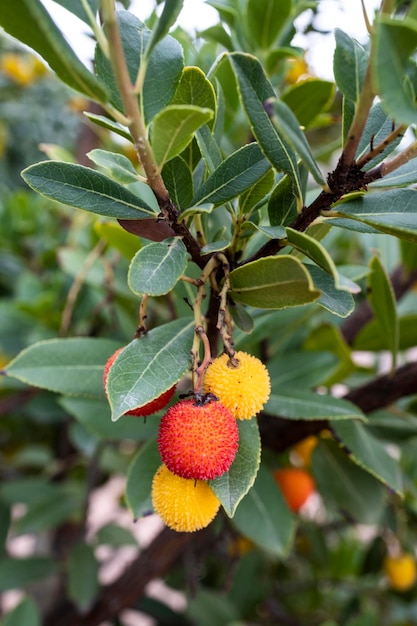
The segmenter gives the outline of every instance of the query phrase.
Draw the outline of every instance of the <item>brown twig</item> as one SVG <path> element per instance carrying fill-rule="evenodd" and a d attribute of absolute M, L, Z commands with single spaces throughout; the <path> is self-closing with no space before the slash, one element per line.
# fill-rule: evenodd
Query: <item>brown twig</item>
<path fill-rule="evenodd" d="M 196 533 L 177 533 L 169 529 L 165 528 L 125 571 L 115 582 L 102 588 L 101 592 L 94 605 L 86 614 L 80 614 L 71 602 L 65 600 L 56 607 L 44 620 L 44 626 L 96 626 L 117 616 L 123 609 L 131 607 L 144 595 L 146 585 L 152 580 L 163 577 L 170 571 L 183 554 L 186 549 L 191 548 L 197 551 L 207 549 L 212 540 L 210 530 L 205 529 Z"/>

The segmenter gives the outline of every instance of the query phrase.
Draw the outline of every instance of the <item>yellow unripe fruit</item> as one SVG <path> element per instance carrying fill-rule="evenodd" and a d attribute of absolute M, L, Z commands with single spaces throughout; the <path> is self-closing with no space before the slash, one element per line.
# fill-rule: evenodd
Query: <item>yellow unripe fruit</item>
<path fill-rule="evenodd" d="M 205 393 L 213 393 L 225 407 L 230 410 L 237 419 L 250 419 L 262 410 L 270 395 L 270 376 L 265 366 L 257 357 L 241 351 L 237 351 L 234 358 L 238 361 L 237 367 L 232 364 L 227 354 L 223 354 L 214 360 L 208 367 L 205 375 L 204 384 Z"/>
<path fill-rule="evenodd" d="M 307 76 L 309 71 L 308 66 L 304 58 L 293 58 L 288 61 L 288 69 L 284 79 L 290 84 L 294 84 L 302 77 Z"/>
<path fill-rule="evenodd" d="M 173 474 L 165 465 L 161 465 L 155 474 L 152 485 L 152 499 L 154 510 L 168 527 L 179 532 L 193 532 L 206 527 L 214 518 L 220 506 L 220 502 L 211 489 L 207 482 L 200 480 L 186 479 Z"/>
<path fill-rule="evenodd" d="M 5 53 L 0 60 L 0 69 L 11 79 L 17 84 L 24 87 L 30 84 L 40 76 L 44 74 L 47 70 L 43 63 L 35 57 L 27 56 L 15 53 Z"/>
<path fill-rule="evenodd" d="M 404 553 L 398 556 L 389 556 L 384 560 L 383 567 L 389 581 L 391 588 L 397 591 L 407 591 L 415 584 L 417 576 L 417 571 L 416 562 L 414 556 L 408 553 Z"/>
<path fill-rule="evenodd" d="M 310 465 L 311 457 L 312 453 L 318 442 L 318 438 L 316 436 L 312 435 L 303 439 L 293 446 L 291 451 L 295 453 L 299 465 L 308 467 Z"/>

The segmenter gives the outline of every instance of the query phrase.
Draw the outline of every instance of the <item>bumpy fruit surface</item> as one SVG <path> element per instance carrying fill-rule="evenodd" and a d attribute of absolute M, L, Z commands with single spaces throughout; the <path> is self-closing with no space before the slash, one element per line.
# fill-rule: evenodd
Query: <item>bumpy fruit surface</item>
<path fill-rule="evenodd" d="M 274 471 L 273 475 L 284 496 L 288 506 L 293 512 L 297 512 L 306 502 L 309 497 L 315 490 L 315 484 L 311 475 L 305 470 L 301 468 L 289 467 L 280 469 Z"/>
<path fill-rule="evenodd" d="M 165 407 L 173 396 L 177 385 L 175 385 L 153 400 L 143 406 L 128 411 L 123 415 L 130 415 L 138 417 L 143 417 L 151 415 Z M 105 364 L 103 375 L 103 385 L 105 392 L 108 374 L 110 369 L 118 355 L 125 349 L 122 347 L 115 351 Z"/>
<path fill-rule="evenodd" d="M 415 584 L 417 576 L 416 560 L 410 553 L 404 553 L 397 556 L 390 556 L 386 557 L 383 564 L 383 568 L 387 576 L 391 588 L 398 591 L 407 591 Z"/>
<path fill-rule="evenodd" d="M 152 485 L 152 500 L 154 509 L 168 527 L 179 532 L 194 532 L 207 526 L 214 518 L 220 506 L 220 502 L 206 482 L 199 480 L 181 478 L 171 472 L 165 465 L 161 465 L 155 474 Z"/>
<path fill-rule="evenodd" d="M 237 419 L 249 419 L 259 413 L 270 396 L 270 376 L 265 366 L 257 357 L 238 350 L 234 355 L 239 364 L 233 367 L 227 354 L 223 354 L 215 359 L 207 369 L 204 380 L 205 393 L 213 393 L 225 407 L 229 409 Z"/>
<path fill-rule="evenodd" d="M 170 471 L 183 478 L 192 479 L 208 480 L 216 478 L 228 470 L 234 459 L 238 448 L 238 441 L 239 435 L 236 421 L 230 411 L 217 401 L 199 404 L 192 400 L 183 400 L 171 406 L 161 420 L 159 428 L 158 439 L 159 452 L 164 463 Z"/>

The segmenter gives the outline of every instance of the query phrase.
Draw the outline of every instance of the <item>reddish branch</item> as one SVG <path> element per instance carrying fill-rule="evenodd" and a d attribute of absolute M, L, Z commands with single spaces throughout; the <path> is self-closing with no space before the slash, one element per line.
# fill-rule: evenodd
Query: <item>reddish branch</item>
<path fill-rule="evenodd" d="M 392 374 L 382 375 L 359 387 L 352 389 L 343 397 L 350 401 L 360 408 L 365 413 L 369 413 L 375 410 L 386 407 L 401 398 L 417 393 L 417 363 L 410 363 L 400 367 Z M 264 414 L 259 418 L 259 423 L 262 440 L 264 445 L 272 448 L 277 452 L 283 452 L 308 435 L 317 434 L 322 430 L 331 426 L 327 420 L 301 421 L 294 422 Z"/>
<path fill-rule="evenodd" d="M 125 571 L 114 583 L 104 586 L 94 605 L 88 612 L 81 615 L 70 601 L 65 600 L 56 607 L 44 620 L 44 626 L 97 626 L 103 622 L 114 618 L 124 609 L 132 607 L 145 593 L 145 587 L 152 580 L 165 576 L 186 552 L 190 549 L 197 551 L 208 550 L 212 540 L 211 533 L 207 529 L 196 533 L 178 533 L 165 528 Z"/>

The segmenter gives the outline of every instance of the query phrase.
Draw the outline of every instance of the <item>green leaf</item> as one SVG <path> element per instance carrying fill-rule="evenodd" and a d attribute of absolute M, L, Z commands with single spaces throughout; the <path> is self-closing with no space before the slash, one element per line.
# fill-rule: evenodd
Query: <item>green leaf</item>
<path fill-rule="evenodd" d="M 333 102 L 335 94 L 335 86 L 333 82 L 323 80 L 315 78 L 307 78 L 309 79 L 299 81 L 282 94 L 281 99 L 293 112 L 301 126 L 308 127 L 315 119 L 320 114 L 326 111 Z"/>
<path fill-rule="evenodd" d="M 54 0 L 55 4 L 59 4 L 66 9 L 75 15 L 89 26 L 91 26 L 90 20 L 87 12 L 84 7 L 83 0 Z M 99 6 L 100 0 L 87 0 L 86 4 L 90 7 L 91 13 L 95 16 L 98 10 Z"/>
<path fill-rule="evenodd" d="M 341 290 L 348 291 L 350 288 L 341 283 L 337 269 L 332 258 L 323 245 L 316 239 L 306 233 L 295 230 L 287 226 L 286 230 L 288 242 L 297 250 L 311 259 L 323 270 L 333 277 L 336 288 Z"/>
<path fill-rule="evenodd" d="M 24 350 L 8 364 L 5 370 L 7 375 L 33 386 L 64 394 L 91 397 L 103 397 L 103 373 L 104 365 L 109 357 L 120 347 L 119 343 L 111 340 L 83 337 L 85 338 L 73 338 L 45 340 L 34 344 Z"/>
<path fill-rule="evenodd" d="M 150 123 L 154 116 L 166 106 L 173 98 L 183 70 L 184 63 L 182 47 L 174 38 L 168 35 L 156 44 L 147 60 L 146 74 L 142 91 L 143 100 L 140 104 L 143 111 L 146 124 Z M 150 30 L 129 11 L 119 11 L 117 15 L 122 43 L 130 80 L 135 83 L 143 56 L 153 36 Z M 111 94 L 112 103 L 122 111 L 123 106 L 111 65 L 109 61 L 104 55 L 101 49 L 97 45 L 95 59 L 95 63 L 98 75 L 108 87 Z"/>
<path fill-rule="evenodd" d="M 244 306 L 238 303 L 232 302 L 230 304 L 230 313 L 233 321 L 237 328 L 241 330 L 246 333 L 251 333 L 254 327 L 253 319 Z"/>
<path fill-rule="evenodd" d="M 370 266 L 371 272 L 368 277 L 368 295 L 370 304 L 376 321 L 379 327 L 382 336 L 386 337 L 387 342 L 392 355 L 392 369 L 395 368 L 399 344 L 399 322 L 397 312 L 395 295 L 389 278 L 379 258 L 375 255 L 370 262 Z"/>
<path fill-rule="evenodd" d="M 89 168 L 77 164 L 55 161 L 44 161 L 26 168 L 22 173 L 22 177 L 30 187 L 48 198 L 100 215 L 125 219 L 136 219 L 154 217 L 158 216 L 153 209 L 143 200 L 103 174 Z"/>
<path fill-rule="evenodd" d="M 298 216 L 296 199 L 293 193 L 293 187 L 291 179 L 288 175 L 284 175 L 278 182 L 272 193 L 268 203 L 268 214 L 270 222 L 272 226 L 285 225 L 291 223 Z"/>
<path fill-rule="evenodd" d="M 298 306 L 317 300 L 320 296 L 320 292 L 315 289 L 310 276 L 304 265 L 290 255 L 282 255 L 278 257 L 267 257 L 246 264 L 232 271 L 230 275 L 231 296 L 233 300 L 255 307 L 271 309 L 280 309 L 292 306 Z"/>
<path fill-rule="evenodd" d="M 283 365 L 283 357 L 281 353 L 277 354 L 274 358 L 268 361 L 268 369 L 273 385 L 274 390 L 299 387 L 300 388 L 313 388 L 322 383 L 334 371 L 337 361 L 336 356 L 328 352 L 310 351 L 307 356 L 305 351 L 297 351 L 285 352 L 285 368 Z"/>
<path fill-rule="evenodd" d="M 40 54 L 64 83 L 92 99 L 101 102 L 107 102 L 107 91 L 105 87 L 85 66 L 76 55 L 39 0 L 18 0 L 11 2 L 0 2 L 0 24 L 8 33 Z"/>
<path fill-rule="evenodd" d="M 157 296 L 163 295 L 170 292 L 186 269 L 188 253 L 181 239 L 177 237 L 167 239 L 162 242 L 157 242 L 146 245 L 139 250 L 132 260 L 129 268 L 128 277 L 128 283 L 132 292 L 140 296 L 144 295 Z"/>
<path fill-rule="evenodd" d="M 32 582 L 37 582 L 42 579 L 52 575 L 57 571 L 57 563 L 52 559 L 41 557 L 15 558 L 6 557 L 0 560 L 0 590 L 4 591 L 21 588 Z"/>
<path fill-rule="evenodd" d="M 133 183 L 138 181 L 138 175 L 131 162 L 127 157 L 122 154 L 110 152 L 106 150 L 98 149 L 94 149 L 87 153 L 88 158 L 103 169 L 107 175 L 122 184 Z"/>
<path fill-rule="evenodd" d="M 110 369 L 107 381 L 107 391 L 112 411 L 112 418 L 115 422 L 127 411 L 147 404 L 175 385 L 190 367 L 191 358 L 190 354 L 194 332 L 194 322 L 188 318 L 181 318 L 160 326 L 148 332 L 140 338 L 131 341 L 118 356 Z"/>
<path fill-rule="evenodd" d="M 358 523 L 374 524 L 379 522 L 386 505 L 386 488 L 366 471 L 354 463 L 336 443 L 329 439 L 321 439 L 314 450 L 312 456 L 312 472 L 326 508 L 330 511 L 336 510 L 344 520 L 347 518 Z"/>
<path fill-rule="evenodd" d="M 153 478 L 162 461 L 158 449 L 156 437 L 149 440 L 146 444 L 141 447 L 132 459 L 129 465 L 127 476 L 126 493 L 125 493 L 127 505 L 132 514 L 134 520 L 137 520 L 153 511 L 153 507 L 151 495 Z"/>
<path fill-rule="evenodd" d="M 99 529 L 96 534 L 96 539 L 99 545 L 108 545 L 114 548 L 120 548 L 128 545 L 133 546 L 137 546 L 138 542 L 132 533 L 128 529 L 113 523 L 108 523 Z"/>
<path fill-rule="evenodd" d="M 92 605 L 99 590 L 98 573 L 98 564 L 92 547 L 84 543 L 80 543 L 72 548 L 69 555 L 68 570 L 68 596 L 75 604 L 81 612 L 86 612 Z"/>
<path fill-rule="evenodd" d="M 222 163 L 207 179 L 199 188 L 195 194 L 191 204 L 195 205 L 208 202 L 220 204 L 240 195 L 251 187 L 267 173 L 271 168 L 269 161 L 265 158 L 257 143 L 250 143 L 242 147 L 225 159 Z"/>
<path fill-rule="evenodd" d="M 237 507 L 241 501 L 251 488 L 255 481 L 260 462 L 261 452 L 261 444 L 258 426 L 256 418 L 249 420 L 238 420 L 239 436 L 239 447 L 235 458 L 229 470 L 219 477 L 214 480 L 210 481 L 210 486 L 220 501 L 224 509 L 229 517 L 233 517 Z"/>
<path fill-rule="evenodd" d="M 106 441 L 117 441 L 126 439 L 130 439 L 134 441 L 143 441 L 150 437 L 155 435 L 157 428 L 157 420 L 147 419 L 146 421 L 140 420 L 130 415 L 121 417 L 116 423 L 111 420 L 111 412 L 109 404 L 106 400 L 89 399 L 76 397 L 64 397 L 60 399 L 60 405 L 81 424 L 90 433 Z"/>
<path fill-rule="evenodd" d="M 366 424 L 359 423 L 353 419 L 344 423 L 336 423 L 332 424 L 332 428 L 340 443 L 348 449 L 350 458 L 354 462 L 374 476 L 377 480 L 381 482 L 397 493 L 401 495 L 403 490 L 402 479 L 397 460 L 388 454 L 385 445 L 370 433 Z"/>
<path fill-rule="evenodd" d="M 334 325 L 328 324 L 322 324 L 314 329 L 304 343 L 305 350 L 322 351 L 326 350 L 338 357 L 339 363 L 332 374 L 322 384 L 329 386 L 341 381 L 355 370 L 355 365 L 352 360 L 350 349 L 343 337 L 339 328 Z"/>
<path fill-rule="evenodd" d="M 260 208 L 260 205 L 266 204 L 268 199 L 267 195 L 274 183 L 275 179 L 274 171 L 271 168 L 252 186 L 245 192 L 239 196 L 239 214 L 249 216 L 251 212 Z"/>
<path fill-rule="evenodd" d="M 305 166 L 310 172 L 317 183 L 323 187 L 325 184 L 325 180 L 312 153 L 306 138 L 300 127 L 299 122 L 296 117 L 287 104 L 279 100 L 273 100 L 271 101 L 274 112 L 273 122 L 280 134 L 294 149 L 297 152 Z"/>
<path fill-rule="evenodd" d="M 380 325 L 376 319 L 373 319 L 362 329 L 355 338 L 353 346 L 355 350 L 376 351 L 390 350 L 390 345 L 393 339 L 387 334 L 382 334 Z M 398 320 L 399 328 L 399 342 L 398 346 L 399 350 L 405 350 L 413 348 L 417 345 L 417 315 L 412 313 L 400 316 Z"/>
<path fill-rule="evenodd" d="M 295 420 L 343 420 L 355 418 L 364 420 L 366 419 L 364 415 L 357 406 L 346 400 L 339 398 L 335 398 L 329 395 L 319 394 L 309 390 L 296 387 L 277 388 L 274 384 L 274 390 L 263 410 L 267 413 L 277 417 Z"/>
<path fill-rule="evenodd" d="M 132 138 L 130 133 L 125 127 L 118 123 L 104 116 L 91 113 L 92 112 L 84 112 L 85 116 L 94 123 L 99 126 L 107 129 L 126 139 L 132 143 Z"/>
<path fill-rule="evenodd" d="M 293 192 L 300 205 L 302 204 L 302 193 L 296 155 L 274 125 L 271 120 L 265 106 L 266 101 L 276 97 L 273 87 L 267 78 L 259 61 L 252 55 L 240 53 L 233 53 L 228 56 L 238 82 L 238 87 L 242 104 L 251 123 L 253 133 L 258 142 L 260 147 L 273 166 L 279 171 L 281 170 L 290 177 L 293 187 Z"/>
<path fill-rule="evenodd" d="M 0 501 L 0 556 L 5 552 L 6 544 L 7 539 L 10 528 L 11 520 L 11 508 L 4 502 Z"/>
<path fill-rule="evenodd" d="M 370 188 L 399 187 L 404 186 L 408 186 L 417 182 L 417 163 L 414 158 L 402 166 L 382 178 L 371 183 Z"/>
<path fill-rule="evenodd" d="M 368 116 L 364 130 L 356 152 L 356 159 L 363 157 L 376 146 L 382 143 L 393 132 L 393 120 L 386 113 L 381 102 L 377 102 L 372 108 Z M 366 163 L 363 169 L 366 171 L 373 168 L 387 157 L 396 147 L 400 142 L 403 136 L 399 135 L 394 141 L 390 141 L 384 150 L 375 157 Z M 395 178 L 399 170 L 395 170 L 387 176 L 372 183 L 372 186 L 384 186 L 382 182 L 390 177 Z M 417 168 L 414 162 L 414 170 Z M 406 166 L 411 165 L 408 162 Z"/>
<path fill-rule="evenodd" d="M 245 221 L 242 225 L 242 231 L 247 231 L 251 232 L 258 231 L 270 239 L 286 239 L 286 229 L 282 226 L 266 226 L 262 225 L 249 221 Z"/>
<path fill-rule="evenodd" d="M 50 529 L 55 528 L 72 517 L 80 514 L 82 504 L 83 504 L 83 494 L 80 487 L 68 484 L 70 485 L 64 485 L 54 493 L 28 506 L 27 510 L 23 516 L 16 522 L 16 531 L 22 534 L 43 532 Z"/>
<path fill-rule="evenodd" d="M 292 11 L 292 4 L 291 0 L 248 0 L 246 8 L 245 21 L 248 34 L 257 47 L 263 50 L 269 50 L 278 37 L 281 31 L 286 27 Z"/>
<path fill-rule="evenodd" d="M 186 207 L 190 207 L 194 191 L 192 173 L 190 168 L 186 161 L 180 155 L 165 163 L 162 172 L 162 177 L 169 193 L 171 199 L 180 211 Z"/>
<path fill-rule="evenodd" d="M 117 222 L 98 219 L 94 224 L 94 231 L 100 238 L 104 240 L 112 247 L 119 251 L 123 256 L 129 260 L 131 259 L 142 245 L 140 238 L 124 230 Z"/>
<path fill-rule="evenodd" d="M 415 210 L 415 204 L 417 197 L 417 192 L 412 189 L 396 189 L 383 192 L 364 195 L 343 203 L 335 205 L 334 210 L 328 213 L 329 217 L 326 222 L 345 228 L 353 230 L 362 230 L 363 224 L 366 232 L 373 232 L 378 231 L 393 235 L 412 242 L 417 243 L 417 214 Z M 370 226 L 373 231 L 368 231 Z"/>
<path fill-rule="evenodd" d="M 220 166 L 223 161 L 222 154 L 218 145 L 207 124 L 205 125 L 199 129 L 196 134 L 196 139 L 208 172 L 212 173 L 216 168 Z"/>
<path fill-rule="evenodd" d="M 211 109 L 199 107 L 192 105 L 169 105 L 155 116 L 152 127 L 152 146 L 156 162 L 162 167 L 165 162 L 180 154 L 192 140 L 195 133 L 199 128 L 211 120 L 214 114 Z"/>
<path fill-rule="evenodd" d="M 174 97 L 170 104 L 189 105 L 193 105 L 198 107 L 211 109 L 215 115 L 217 107 L 216 102 L 216 97 L 213 85 L 207 78 L 202 70 L 198 67 L 185 67 L 181 79 Z M 214 118 L 207 124 L 211 130 L 214 123 Z"/>
<path fill-rule="evenodd" d="M 1 626 L 41 626 L 40 616 L 35 602 L 29 597 L 25 597 L 22 601 L 17 604 L 14 609 L 7 613 L 1 621 Z"/>
<path fill-rule="evenodd" d="M 307 267 L 316 288 L 321 291 L 321 295 L 317 302 L 324 308 L 330 312 L 340 317 L 344 318 L 351 314 L 355 307 L 355 302 L 351 294 L 341 290 L 337 284 L 334 275 L 328 273 L 315 265 L 308 264 Z"/>
<path fill-rule="evenodd" d="M 417 24 L 415 20 L 403 16 L 401 20 L 385 15 L 379 15 L 375 25 L 374 36 L 374 50 L 372 67 L 375 86 L 378 94 L 381 98 L 385 109 L 398 123 L 413 124 L 417 123 L 417 114 L 414 91 L 408 78 L 408 74 L 410 58 L 417 46 Z"/>
<path fill-rule="evenodd" d="M 155 46 L 167 35 L 170 28 L 175 22 L 183 6 L 184 0 L 167 0 L 164 4 L 162 12 L 153 28 L 151 37 L 148 41 L 145 53 L 145 57 L 149 57 Z"/>
<path fill-rule="evenodd" d="M 333 66 L 336 83 L 341 92 L 351 101 L 356 103 L 360 95 L 364 79 L 368 61 L 368 54 L 362 46 L 354 39 L 350 37 L 340 29 L 335 29 L 336 46 Z"/>
<path fill-rule="evenodd" d="M 280 557 L 288 555 L 294 536 L 294 520 L 286 504 L 282 495 L 269 470 L 261 465 L 254 485 L 238 506 L 232 523 L 242 534 L 250 539 L 258 546 L 270 554 Z"/>

